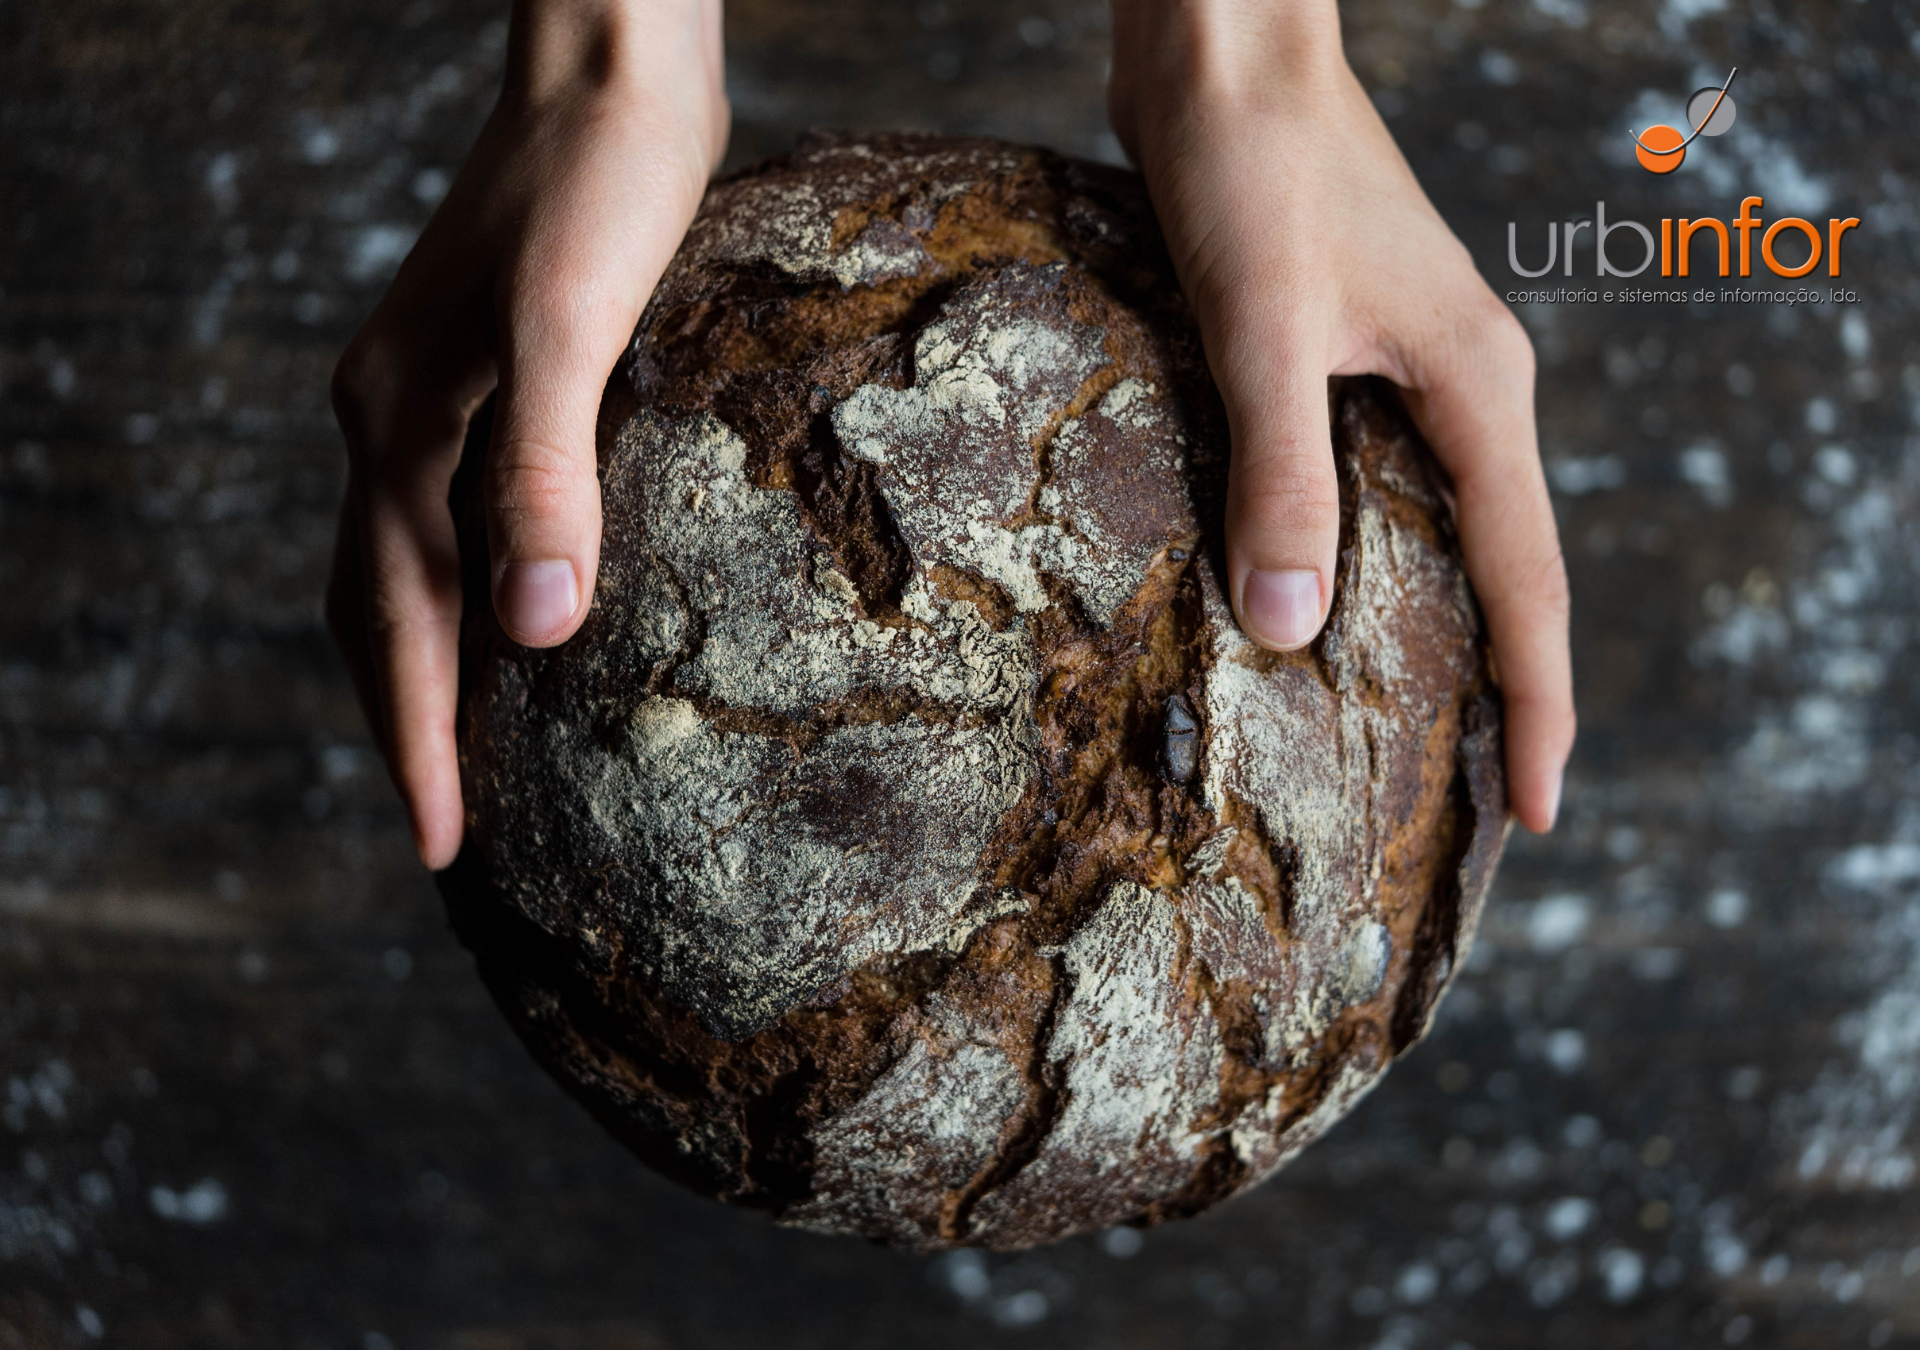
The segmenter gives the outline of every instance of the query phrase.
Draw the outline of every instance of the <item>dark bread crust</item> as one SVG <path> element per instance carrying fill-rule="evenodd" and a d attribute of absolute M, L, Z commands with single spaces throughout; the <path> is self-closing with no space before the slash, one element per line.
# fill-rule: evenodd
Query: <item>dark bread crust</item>
<path fill-rule="evenodd" d="M 1306 652 L 1267 654 L 1238 636 L 1220 590 L 1226 431 L 1191 321 L 1135 176 L 989 140 L 897 136 L 808 139 L 791 156 L 717 184 L 642 321 L 601 413 L 606 535 L 596 605 L 579 637 L 550 653 L 514 647 L 492 621 L 475 480 L 488 429 L 478 421 L 454 494 L 467 568 L 460 730 L 469 845 L 441 881 L 454 922 L 500 1004 L 541 1061 L 647 1162 L 697 1190 L 801 1225 L 917 1246 L 1023 1246 L 1093 1227 L 1194 1214 L 1267 1175 L 1333 1122 L 1425 1028 L 1470 939 L 1506 830 L 1499 701 L 1436 469 L 1384 381 L 1340 380 L 1329 390 L 1344 509 L 1337 595 L 1326 633 Z"/>

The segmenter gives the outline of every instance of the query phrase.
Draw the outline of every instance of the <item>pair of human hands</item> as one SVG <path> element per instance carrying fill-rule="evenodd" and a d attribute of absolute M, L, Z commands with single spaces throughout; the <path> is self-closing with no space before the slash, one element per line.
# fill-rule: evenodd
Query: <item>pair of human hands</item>
<path fill-rule="evenodd" d="M 417 851 L 430 869 L 451 863 L 465 830 L 454 737 L 462 574 L 447 494 L 473 412 L 498 393 L 483 489 L 493 600 L 503 630 L 526 646 L 556 646 L 578 629 L 592 599 L 602 524 L 593 433 L 604 387 L 724 152 L 728 127 L 719 0 L 516 0 L 504 92 L 467 163 L 334 376 L 334 400 L 351 463 L 327 612 L 409 815 Z M 1109 114 L 1117 137 L 1144 175 L 1228 413 L 1233 452 L 1225 521 L 1230 593 L 1241 628 L 1263 647 L 1297 649 L 1319 633 L 1331 601 L 1340 514 L 1325 389 L 1329 375 L 1375 373 L 1394 381 L 1454 484 L 1457 529 L 1489 628 L 1503 692 L 1509 801 L 1520 822 L 1538 832 L 1552 826 L 1574 730 L 1564 569 L 1536 445 L 1531 344 L 1424 195 L 1342 55 L 1335 0 L 1115 0 Z"/>

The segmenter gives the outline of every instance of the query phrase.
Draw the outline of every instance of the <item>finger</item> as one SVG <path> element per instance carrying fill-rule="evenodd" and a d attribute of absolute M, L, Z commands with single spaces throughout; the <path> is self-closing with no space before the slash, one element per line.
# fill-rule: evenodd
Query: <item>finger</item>
<path fill-rule="evenodd" d="M 684 230 L 684 217 L 645 210 L 631 235 L 536 241 L 507 285 L 498 326 L 502 336 L 501 381 L 484 491 L 494 607 L 508 636 L 526 646 L 552 646 L 571 636 L 588 611 L 597 569 L 601 514 L 595 443 L 598 412 L 609 376 L 629 341 L 641 309 Z M 596 249 L 611 252 L 611 258 L 592 257 Z"/>
<path fill-rule="evenodd" d="M 361 709 L 373 737 L 383 756 L 387 753 L 387 741 L 368 636 L 363 557 L 358 520 L 362 495 L 358 484 L 350 481 L 336 530 L 336 543 L 325 603 L 325 614 L 329 631 L 348 668 Z"/>
<path fill-rule="evenodd" d="M 571 191 L 541 202 L 528 223 L 525 246 L 504 274 L 496 300 L 500 350 L 500 390 L 483 494 L 496 614 L 508 636 L 528 646 L 553 646 L 573 634 L 590 606 L 598 560 L 601 514 L 594 434 L 605 387 L 659 278 L 678 247 L 703 193 L 702 155 L 673 149 L 685 132 L 640 120 L 627 130 L 648 133 L 598 153 L 580 168 Z"/>
<path fill-rule="evenodd" d="M 596 416 L 604 386 L 635 315 L 616 325 L 591 313 L 592 298 L 566 294 L 570 287 L 554 280 L 504 315 L 502 378 L 484 494 L 493 602 L 502 628 L 514 640 L 528 646 L 552 646 L 575 632 L 589 605 L 597 565 L 601 518 L 594 440 Z"/>
<path fill-rule="evenodd" d="M 1273 650 L 1296 650 L 1313 640 L 1323 625 L 1331 599 L 1339 526 L 1339 499 L 1330 439 L 1325 357 L 1319 344 L 1283 330 L 1266 337 L 1244 330 L 1222 332 L 1207 350 L 1223 352 L 1221 388 L 1229 418 L 1232 452 L 1225 521 L 1230 589 L 1239 625 L 1256 643 Z"/>
<path fill-rule="evenodd" d="M 452 468 L 429 460 L 374 483 L 368 493 L 363 567 L 368 578 L 368 638 L 383 726 L 390 729 L 387 748 L 390 770 L 407 803 L 416 847 L 425 865 L 436 871 L 452 862 L 465 829 L 455 734 L 458 681 L 458 632 L 461 604 L 458 548 L 446 498 Z"/>
<path fill-rule="evenodd" d="M 343 624 L 356 605 L 364 617 L 365 661 L 389 770 L 407 807 L 416 849 L 428 868 L 444 868 L 456 854 L 465 829 L 454 730 L 458 683 L 458 631 L 462 600 L 458 545 L 446 498 L 470 416 L 492 382 L 491 365 L 473 350 L 459 356 L 452 342 L 429 340 L 448 326 L 436 319 L 411 340 L 362 335 L 343 359 L 335 381 L 335 404 L 354 466 L 349 520 L 341 534 L 358 536 L 358 577 L 342 562 L 335 570 Z"/>
<path fill-rule="evenodd" d="M 1538 453 L 1533 404 L 1533 357 L 1527 338 L 1511 315 L 1490 296 L 1472 311 L 1481 317 L 1456 330 L 1416 376 L 1409 407 L 1455 484 L 1456 516 L 1468 570 L 1488 625 L 1503 692 L 1509 801 L 1517 818 L 1535 833 L 1550 829 L 1558 813 L 1565 764 L 1576 732 L 1568 635 L 1568 588 L 1553 512 Z"/>
<path fill-rule="evenodd" d="M 1237 600 L 1236 614 L 1244 631 L 1261 645 L 1279 651 L 1298 649 L 1313 640 L 1323 625 L 1330 601 L 1339 523 L 1339 498 L 1330 443 L 1324 373 L 1315 369 L 1310 391 L 1293 382 L 1246 400 L 1248 407 L 1231 417 L 1234 443 L 1226 521 L 1229 573 Z"/>

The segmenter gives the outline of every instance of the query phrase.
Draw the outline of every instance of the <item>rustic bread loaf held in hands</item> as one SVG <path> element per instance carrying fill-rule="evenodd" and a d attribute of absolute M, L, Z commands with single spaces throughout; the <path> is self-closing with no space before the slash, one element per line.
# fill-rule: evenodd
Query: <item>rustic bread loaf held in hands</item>
<path fill-rule="evenodd" d="M 1505 832 L 1498 692 L 1436 473 L 1388 385 L 1345 381 L 1330 393 L 1343 503 L 1337 593 L 1324 635 L 1306 652 L 1273 655 L 1239 634 L 1222 591 L 1223 413 L 1139 182 L 1133 175 L 983 139 L 810 137 L 791 156 L 716 184 L 645 315 L 601 415 L 605 536 L 594 608 L 577 636 L 553 651 L 516 647 L 494 624 L 475 486 L 487 428 L 477 427 L 454 494 L 467 568 L 460 731 L 469 843 L 442 883 L 457 927 L 501 1006 L 541 1061 L 646 1161 L 706 1195 L 771 1210 L 780 1222 L 918 1247 L 1031 1245 L 1090 1228 L 1193 1214 L 1266 1177 L 1346 1111 L 1422 1033 L 1470 938 Z"/>

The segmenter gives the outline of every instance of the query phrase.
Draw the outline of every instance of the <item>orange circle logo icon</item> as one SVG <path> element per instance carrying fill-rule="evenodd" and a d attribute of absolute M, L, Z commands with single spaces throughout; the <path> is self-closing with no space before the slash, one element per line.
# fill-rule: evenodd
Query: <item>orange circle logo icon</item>
<path fill-rule="evenodd" d="M 1716 137 L 1726 132 L 1734 123 L 1735 106 L 1728 92 L 1738 68 L 1734 66 L 1724 84 L 1717 88 L 1710 87 L 1695 91 L 1686 104 L 1686 116 L 1691 131 L 1684 134 L 1670 125 L 1652 125 L 1645 133 L 1629 132 L 1635 144 L 1636 158 L 1642 167 L 1655 174 L 1671 173 L 1682 165 L 1689 145 L 1700 135 Z"/>
<path fill-rule="evenodd" d="M 1653 125 L 1636 138 L 1636 156 L 1642 167 L 1656 174 L 1666 174 L 1678 169 L 1684 161 L 1687 139 L 1674 127 L 1663 125 Z"/>

